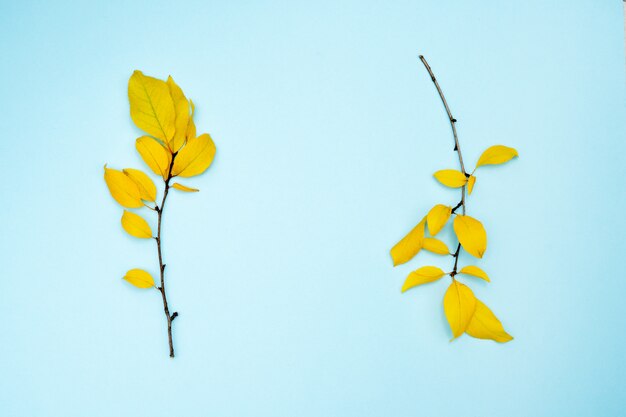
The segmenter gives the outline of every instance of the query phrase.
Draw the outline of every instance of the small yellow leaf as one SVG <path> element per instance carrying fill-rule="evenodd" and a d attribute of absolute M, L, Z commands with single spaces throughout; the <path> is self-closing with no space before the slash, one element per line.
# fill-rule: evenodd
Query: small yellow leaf
<path fill-rule="evenodd" d="M 122 215 L 121 222 L 122 226 L 127 233 L 135 237 L 140 238 L 152 238 L 152 232 L 150 227 L 146 221 L 140 216 L 134 213 L 124 210 L 123 217 Z"/>
<path fill-rule="evenodd" d="M 459 241 L 464 249 L 473 256 L 478 258 L 482 258 L 486 250 L 487 244 L 487 237 L 486 232 L 481 222 L 469 216 L 463 215 L 457 215 L 454 220 L 453 225 L 454 230 Z"/>
<path fill-rule="evenodd" d="M 475 168 L 485 165 L 492 165 L 501 164 L 507 162 L 518 155 L 518 152 L 513 148 L 508 147 L 501 145 L 496 145 L 489 148 L 483 152 L 478 161 Z"/>
<path fill-rule="evenodd" d="M 137 208 L 143 206 L 139 189 L 135 183 L 121 171 L 110 169 L 105 166 L 104 169 L 104 179 L 113 198 L 121 205 L 128 208 Z"/>
<path fill-rule="evenodd" d="M 505 331 L 500 321 L 488 307 L 478 299 L 476 299 L 476 306 L 474 314 L 466 330 L 467 334 L 473 337 L 481 339 L 490 339 L 500 343 L 505 343 L 510 341 L 514 338 Z"/>
<path fill-rule="evenodd" d="M 423 241 L 423 249 L 438 254 L 442 255 L 446 255 L 451 254 L 446 244 L 440 240 L 436 238 L 432 238 L 426 237 Z"/>
<path fill-rule="evenodd" d="M 161 140 L 163 143 L 167 143 L 174 136 L 175 130 L 175 111 L 174 104 L 167 85 L 164 81 L 149 76 L 145 76 L 141 71 L 136 70 L 130 78 L 128 85 L 128 93 L 130 105 L 131 118 L 138 127 L 150 135 Z"/>
<path fill-rule="evenodd" d="M 189 140 L 176 157 L 174 161 L 174 165 L 172 171 L 172 176 L 190 177 L 198 175 L 204 172 L 211 164 L 214 158 L 216 151 L 215 145 L 211 138 L 208 134 L 203 134 L 198 137 Z"/>
<path fill-rule="evenodd" d="M 124 279 L 133 285 L 139 288 L 149 288 L 155 286 L 154 281 L 151 275 L 147 272 L 143 270 L 139 269 L 130 269 L 123 278 Z"/>
<path fill-rule="evenodd" d="M 439 204 L 432 208 L 429 212 L 427 216 L 427 222 L 429 231 L 432 237 L 433 236 L 437 235 L 446 224 L 451 214 L 451 207 Z"/>
<path fill-rule="evenodd" d="M 199 189 L 188 187 L 178 183 L 174 183 L 171 187 L 181 191 L 188 192 L 198 192 L 199 190 Z"/>
<path fill-rule="evenodd" d="M 444 311 L 452 332 L 453 338 L 457 338 L 465 332 L 474 314 L 476 307 L 476 299 L 471 289 L 463 284 L 459 283 L 456 279 L 452 281 L 444 296 Z"/>
<path fill-rule="evenodd" d="M 155 174 L 159 175 L 165 179 L 167 179 L 169 172 L 169 168 L 171 159 L 171 155 L 166 148 L 154 139 L 148 136 L 142 136 L 136 140 L 136 148 L 143 160 Z"/>
<path fill-rule="evenodd" d="M 172 152 L 178 152 L 185 142 L 190 115 L 189 114 L 189 103 L 180 87 L 176 84 L 171 76 L 169 76 L 166 83 L 167 83 L 174 105 L 176 115 L 175 118 L 175 127 L 176 131 L 173 138 L 169 141 L 169 146 Z"/>
<path fill-rule="evenodd" d="M 458 273 L 461 274 L 465 274 L 477 277 L 482 279 L 488 282 L 490 282 L 490 280 L 487 274 L 481 269 L 475 266 L 466 266 L 461 269 Z"/>
<path fill-rule="evenodd" d="M 470 175 L 469 179 L 468 177 L 468 185 L 467 183 L 468 189 L 468 194 L 471 195 L 476 179 L 477 178 L 473 175 Z"/>
<path fill-rule="evenodd" d="M 128 168 L 123 170 L 124 174 L 126 174 L 129 178 L 135 182 L 140 192 L 142 200 L 154 202 L 156 199 L 156 187 L 153 181 L 142 171 L 135 169 Z"/>
<path fill-rule="evenodd" d="M 407 262 L 411 259 L 421 250 L 423 245 L 426 217 L 424 217 L 417 226 L 416 226 L 400 241 L 392 248 L 390 252 L 394 266 L 396 266 Z"/>
<path fill-rule="evenodd" d="M 196 127 L 193 118 L 195 111 L 195 106 L 192 100 L 189 100 L 191 108 L 191 115 L 189 118 L 188 124 L 186 132 L 186 140 L 188 141 L 191 139 L 196 138 Z"/>
<path fill-rule="evenodd" d="M 456 170 L 448 169 L 446 170 L 442 170 L 435 172 L 434 176 L 440 183 L 448 187 L 455 188 L 459 188 L 463 186 L 467 183 L 467 177 L 461 172 Z"/>
<path fill-rule="evenodd" d="M 437 267 L 431 266 L 426 266 L 418 269 L 410 273 L 404 283 L 402 289 L 402 293 L 413 287 L 438 280 L 445 275 L 444 271 Z"/>

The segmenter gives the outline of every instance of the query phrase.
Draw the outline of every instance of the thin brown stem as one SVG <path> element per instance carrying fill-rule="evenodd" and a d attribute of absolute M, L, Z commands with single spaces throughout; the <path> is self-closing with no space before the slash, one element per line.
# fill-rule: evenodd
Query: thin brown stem
<path fill-rule="evenodd" d="M 171 358 L 175 357 L 174 353 L 172 333 L 172 322 L 178 315 L 177 311 L 170 315 L 169 310 L 166 293 L 164 276 L 166 264 L 163 263 L 161 240 L 161 228 L 163 212 L 170 187 L 169 183 L 172 177 L 172 171 L 176 154 L 174 152 L 169 167 L 167 179 L 165 181 L 164 192 L 161 205 L 155 207 L 158 216 L 157 235 L 156 239 L 160 271 L 160 287 L 157 288 L 162 296 L 164 311 L 167 320 L 169 349 Z"/>
<path fill-rule="evenodd" d="M 440 86 L 430 66 L 422 54 L 419 57 L 429 74 L 438 92 L 445 109 L 451 125 L 455 145 L 454 149 L 457 153 L 459 160 L 461 170 L 466 177 L 469 177 L 465 169 L 459 142 L 457 131 L 455 125 L 457 121 L 453 116 Z M 452 210 L 452 215 L 461 206 L 463 215 L 466 213 L 465 191 L 466 187 L 464 185 L 461 189 L 461 200 Z M 461 246 L 460 242 L 453 256 L 455 259 L 453 270 L 450 274 L 453 279 L 457 272 L 457 267 Z"/>

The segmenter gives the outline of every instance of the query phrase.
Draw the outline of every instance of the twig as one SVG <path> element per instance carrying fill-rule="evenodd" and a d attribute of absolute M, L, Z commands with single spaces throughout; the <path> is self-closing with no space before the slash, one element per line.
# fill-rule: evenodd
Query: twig
<path fill-rule="evenodd" d="M 451 112 L 442 90 L 431 68 L 423 55 L 419 55 L 419 57 L 429 74 L 438 92 L 447 113 L 452 129 L 453 136 L 455 144 L 454 151 L 456 151 L 459 159 L 461 170 L 466 177 L 469 176 L 465 169 L 459 142 L 456 127 L 455 125 L 457 121 L 453 116 Z M 462 207 L 463 216 L 466 212 L 465 195 L 465 185 L 461 189 L 461 201 L 450 212 L 454 214 L 459 207 Z M 450 274 L 453 279 L 457 272 L 457 267 L 459 255 L 461 247 L 460 242 L 454 254 L 452 255 L 455 259 L 453 270 Z"/>
<path fill-rule="evenodd" d="M 165 180 L 165 184 L 163 198 L 160 206 L 156 206 L 155 209 L 158 217 L 157 236 L 156 238 L 160 271 L 160 279 L 161 285 L 157 288 L 160 292 L 162 296 L 164 311 L 167 320 L 169 349 L 170 351 L 170 357 L 175 357 L 174 352 L 172 334 L 172 322 L 178 315 L 177 311 L 170 315 L 168 305 L 165 287 L 164 275 L 166 264 L 163 263 L 161 244 L 161 226 L 164 207 L 169 190 L 169 183 L 172 177 L 171 175 L 175 158 L 178 153 L 173 153 L 169 167 L 167 179 Z"/>

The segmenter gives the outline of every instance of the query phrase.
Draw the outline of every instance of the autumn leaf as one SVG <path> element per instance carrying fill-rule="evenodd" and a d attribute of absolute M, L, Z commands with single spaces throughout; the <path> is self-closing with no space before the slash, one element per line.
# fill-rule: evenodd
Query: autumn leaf
<path fill-rule="evenodd" d="M 193 117 L 195 113 L 195 106 L 192 100 L 189 100 L 189 101 L 191 108 L 191 115 L 189 118 L 188 125 L 186 131 L 186 140 L 188 141 L 191 139 L 196 138 L 196 127 L 194 122 Z"/>
<path fill-rule="evenodd" d="M 198 192 L 199 190 L 195 188 L 188 187 L 178 183 L 174 183 L 171 187 L 181 191 L 188 192 Z"/>
<path fill-rule="evenodd" d="M 156 198 L 156 187 L 153 181 L 142 171 L 135 169 L 126 168 L 128 169 L 123 169 L 123 173 L 133 180 L 137 186 L 140 192 L 141 198 L 146 201 L 155 202 Z"/>
<path fill-rule="evenodd" d="M 215 145 L 211 138 L 208 134 L 203 134 L 198 137 L 189 140 L 176 157 L 174 161 L 174 165 L 172 171 L 172 176 L 190 177 L 198 175 L 204 172 L 211 164 L 214 158 L 216 151 Z"/>
<path fill-rule="evenodd" d="M 145 76 L 141 71 L 136 70 L 130 78 L 128 85 L 128 95 L 130 103 L 130 108 L 131 118 L 138 127 L 150 135 L 160 140 L 165 144 L 175 135 L 175 110 L 173 101 L 167 84 L 163 81 L 149 76 Z"/>
<path fill-rule="evenodd" d="M 456 280 L 453 280 L 446 292 L 444 296 L 444 311 L 452 332 L 453 338 L 457 338 L 465 332 L 474 314 L 476 307 L 476 299 L 471 289 L 465 285 L 460 283 Z"/>
<path fill-rule="evenodd" d="M 481 222 L 467 215 L 457 215 L 454 220 L 453 225 L 454 230 L 459 241 L 464 249 L 473 256 L 478 258 L 482 258 L 486 250 L 487 244 L 487 237 L 486 232 Z"/>
<path fill-rule="evenodd" d="M 147 222 L 140 216 L 134 213 L 124 210 L 123 217 L 122 215 L 121 222 L 122 226 L 127 233 L 135 237 L 140 238 L 151 238 L 153 237 L 151 229 Z"/>
<path fill-rule="evenodd" d="M 130 269 L 123 278 L 123 279 L 127 281 L 136 287 L 144 289 L 146 288 L 150 288 L 155 286 L 154 281 L 151 275 L 147 272 L 143 270 L 139 269 Z"/>
<path fill-rule="evenodd" d="M 464 186 L 467 182 L 467 177 L 461 172 L 456 170 L 448 169 L 446 170 L 442 170 L 435 172 L 434 177 L 442 184 L 448 187 L 455 188 L 459 188 Z"/>
<path fill-rule="evenodd" d="M 468 189 L 468 194 L 471 195 L 476 179 L 477 178 L 473 175 L 469 175 L 471 176 L 468 179 L 468 183 L 467 185 Z"/>
<path fill-rule="evenodd" d="M 396 266 L 407 262 L 411 259 L 422 249 L 424 237 L 424 232 L 426 220 L 425 216 L 417 226 L 416 226 L 400 241 L 392 248 L 390 252 L 394 266 Z"/>
<path fill-rule="evenodd" d="M 474 314 L 466 330 L 467 334 L 473 337 L 481 339 L 489 339 L 501 343 L 505 343 L 513 340 L 513 337 L 505 331 L 500 321 L 490 309 L 483 303 L 480 300 L 476 299 L 476 306 Z"/>
<path fill-rule="evenodd" d="M 132 180 L 121 171 L 110 169 L 105 166 L 104 169 L 104 178 L 106 183 L 113 198 L 121 205 L 128 208 L 137 208 L 143 206 L 139 189 L 133 180 Z"/>
<path fill-rule="evenodd" d="M 410 273 L 407 278 L 402 288 L 402 293 L 413 287 L 438 280 L 445 275 L 445 272 L 439 268 L 434 266 L 426 266 L 418 269 Z"/>
<path fill-rule="evenodd" d="M 423 241 L 423 249 L 437 254 L 444 255 L 449 255 L 450 252 L 446 244 L 440 240 L 436 238 L 432 238 L 426 237 Z"/>
<path fill-rule="evenodd" d="M 171 156 L 168 150 L 154 139 L 147 136 L 142 136 L 136 140 L 136 148 L 143 160 L 154 173 L 161 176 L 165 180 L 168 178 L 170 161 L 171 161 Z"/>
<path fill-rule="evenodd" d="M 189 103 L 180 87 L 176 84 L 171 76 L 169 76 L 166 83 L 169 89 L 170 94 L 172 98 L 175 110 L 175 133 L 173 137 L 169 142 L 169 147 L 172 152 L 178 152 L 185 142 L 186 140 L 186 136 L 190 115 L 189 113 L 190 109 Z"/>
<path fill-rule="evenodd" d="M 433 236 L 437 235 L 446 224 L 451 214 L 451 207 L 440 204 L 438 204 L 431 209 L 427 215 L 427 222 L 429 233 Z"/>
<path fill-rule="evenodd" d="M 518 155 L 518 152 L 513 148 L 508 147 L 501 145 L 496 145 L 489 148 L 483 152 L 478 161 L 475 168 L 486 165 L 492 165 L 501 164 L 507 162 Z"/>
<path fill-rule="evenodd" d="M 487 274 L 481 269 L 475 266 L 465 266 L 457 273 L 462 274 L 464 274 L 469 275 L 480 278 L 488 282 L 490 282 L 490 280 Z"/>

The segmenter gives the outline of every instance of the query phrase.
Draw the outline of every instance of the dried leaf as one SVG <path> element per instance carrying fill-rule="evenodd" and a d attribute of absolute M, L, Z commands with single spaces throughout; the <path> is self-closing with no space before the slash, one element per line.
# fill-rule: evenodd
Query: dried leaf
<path fill-rule="evenodd" d="M 481 269 L 475 266 L 465 266 L 457 273 L 462 274 L 464 274 L 474 276 L 482 279 L 488 282 L 490 282 L 490 280 L 487 274 Z"/>
<path fill-rule="evenodd" d="M 434 266 L 426 266 L 418 269 L 410 273 L 404 283 L 402 289 L 402 293 L 413 287 L 438 280 L 445 275 L 445 272 L 439 268 Z"/>
<path fill-rule="evenodd" d="M 502 324 L 492 311 L 483 303 L 480 300 L 476 299 L 476 306 L 474 314 L 466 330 L 467 334 L 473 337 L 481 339 L 489 339 L 501 343 L 505 343 L 513 340 L 513 337 L 504 330 Z"/>
<path fill-rule="evenodd" d="M 446 292 L 444 296 L 444 311 L 452 332 L 454 338 L 458 337 L 465 332 L 474 314 L 476 307 L 476 299 L 471 289 L 465 285 L 460 283 L 456 280 L 453 280 Z"/>
<path fill-rule="evenodd" d="M 130 78 L 128 85 L 128 93 L 130 104 L 130 109 L 131 117 L 136 125 L 141 129 L 150 135 L 161 140 L 163 143 L 167 143 L 175 135 L 175 113 L 174 104 L 167 85 L 164 81 L 145 75 L 140 71 L 136 70 Z"/>
<path fill-rule="evenodd" d="M 459 241 L 464 249 L 473 256 L 478 258 L 482 258 L 486 250 L 487 244 L 487 237 L 486 232 L 481 222 L 469 216 L 463 215 L 457 215 L 454 220 L 453 225 L 454 230 Z"/>
<path fill-rule="evenodd" d="M 183 185 L 179 183 L 174 183 L 171 187 L 181 191 L 188 192 L 198 192 L 199 190 L 199 189 L 188 187 Z"/>
<path fill-rule="evenodd" d="M 424 230 L 426 221 L 426 217 L 424 217 L 417 226 L 416 226 L 399 242 L 390 251 L 394 266 L 396 266 L 407 262 L 411 259 L 422 249 L 424 237 Z"/>
<path fill-rule="evenodd" d="M 159 175 L 166 180 L 168 176 L 170 163 L 171 159 L 171 155 L 165 147 L 154 139 L 148 136 L 142 136 L 136 140 L 136 148 L 143 160 L 155 174 Z"/>
<path fill-rule="evenodd" d="M 135 237 L 140 238 L 151 238 L 153 237 L 151 229 L 147 222 L 140 216 L 134 213 L 124 210 L 123 217 L 122 215 L 121 222 L 122 226 L 127 233 Z"/>
<path fill-rule="evenodd" d="M 105 166 L 104 169 L 104 179 L 113 198 L 121 205 L 128 208 L 137 208 L 143 206 L 139 189 L 133 180 L 132 180 L 121 171 L 110 169 Z"/>
<path fill-rule="evenodd" d="M 432 208 L 429 212 L 427 216 L 427 222 L 429 233 L 433 236 L 437 235 L 446 224 L 451 214 L 451 207 L 439 204 Z"/>
<path fill-rule="evenodd" d="M 151 275 L 147 272 L 143 270 L 139 269 L 130 269 L 123 278 L 124 279 L 133 285 L 139 288 L 145 289 L 146 288 L 150 288 L 155 286 L 154 281 Z"/>
<path fill-rule="evenodd" d="M 147 174 L 140 170 L 127 168 L 128 169 L 123 169 L 124 174 L 126 174 L 130 179 L 134 181 L 138 188 L 140 192 L 141 198 L 146 201 L 155 202 L 156 198 L 156 187 L 154 183 Z"/>
<path fill-rule="evenodd" d="M 176 157 L 174 161 L 174 165 L 172 171 L 172 176 L 190 177 L 198 175 L 204 172 L 211 164 L 214 158 L 216 151 L 215 145 L 211 138 L 208 134 L 203 134 L 198 137 L 189 140 Z"/>
<path fill-rule="evenodd" d="M 435 172 L 434 177 L 442 184 L 448 187 L 455 188 L 459 188 L 463 186 L 467 183 L 467 177 L 461 172 L 456 170 L 448 169 L 446 170 L 442 170 Z"/>
<path fill-rule="evenodd" d="M 501 145 L 496 145 L 489 148 L 483 152 L 478 161 L 475 168 L 486 165 L 492 165 L 501 164 L 507 162 L 518 155 L 518 152 L 513 148 L 508 147 Z"/>

